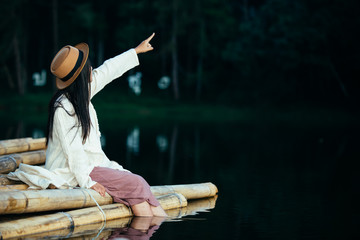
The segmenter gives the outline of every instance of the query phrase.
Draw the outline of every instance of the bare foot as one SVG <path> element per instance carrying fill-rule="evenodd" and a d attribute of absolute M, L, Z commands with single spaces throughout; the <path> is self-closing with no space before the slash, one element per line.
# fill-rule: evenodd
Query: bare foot
<path fill-rule="evenodd" d="M 168 216 L 161 206 L 153 207 L 155 206 L 150 206 L 151 208 L 151 210 L 154 216 L 162 217 L 166 217 Z"/>

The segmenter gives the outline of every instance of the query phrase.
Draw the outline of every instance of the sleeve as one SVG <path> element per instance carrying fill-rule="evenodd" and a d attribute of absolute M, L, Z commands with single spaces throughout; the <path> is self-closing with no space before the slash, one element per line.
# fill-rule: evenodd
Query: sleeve
<path fill-rule="evenodd" d="M 134 67 L 139 65 L 139 61 L 135 49 L 131 49 L 115 57 L 111 58 L 107 60 L 99 67 L 93 70 L 92 80 L 91 85 L 91 98 L 97 93 L 101 90 L 109 83 L 115 79 L 121 76 L 126 72 Z"/>
<path fill-rule="evenodd" d="M 97 182 L 91 180 L 90 174 L 92 170 L 92 164 L 90 163 L 86 153 L 85 154 L 84 148 L 82 142 L 82 133 L 81 128 L 77 127 L 78 126 L 78 122 L 75 116 L 71 116 L 62 108 L 58 108 L 55 112 L 53 126 L 59 137 L 61 146 L 70 170 L 74 175 L 80 187 L 85 188 L 89 188 Z"/>

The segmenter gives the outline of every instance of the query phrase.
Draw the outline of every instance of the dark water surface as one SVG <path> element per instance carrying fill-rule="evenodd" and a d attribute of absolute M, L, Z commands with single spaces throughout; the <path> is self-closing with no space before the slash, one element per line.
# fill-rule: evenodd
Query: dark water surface
<path fill-rule="evenodd" d="M 104 150 L 110 159 L 118 161 L 121 165 L 135 173 L 142 175 L 152 185 L 212 182 L 218 187 L 219 193 L 215 207 L 207 211 L 201 211 L 194 215 L 187 215 L 177 221 L 166 221 L 158 228 L 147 231 L 148 235 L 135 233 L 135 236 L 145 239 L 152 234 L 151 239 L 354 239 L 360 236 L 360 213 L 359 209 L 360 177 L 359 165 L 360 157 L 359 136 L 360 130 L 357 126 L 341 124 L 320 125 L 265 122 L 251 123 L 234 123 L 224 122 L 208 123 L 143 121 L 127 123 L 105 122 L 100 121 Z M 12 122 L 5 124 L 6 130 L 1 132 L 1 139 L 28 136 L 41 137 L 45 131 L 41 124 Z M 108 238 L 111 234 L 114 239 L 124 237 L 123 233 L 131 230 L 119 228 L 102 237 Z"/>

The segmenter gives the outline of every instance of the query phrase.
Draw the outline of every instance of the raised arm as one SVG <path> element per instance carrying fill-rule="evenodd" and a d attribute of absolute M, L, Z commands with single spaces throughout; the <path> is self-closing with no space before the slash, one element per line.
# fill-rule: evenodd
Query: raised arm
<path fill-rule="evenodd" d="M 127 51 L 113 58 L 106 60 L 103 65 L 93 70 L 92 74 L 91 89 L 91 98 L 113 80 L 123 75 L 124 73 L 138 65 L 139 65 L 139 61 L 137 55 L 137 54 L 146 52 L 150 51 L 154 49 L 150 43 L 151 39 L 155 36 L 154 32 L 152 35 L 143 41 L 135 48 Z"/>

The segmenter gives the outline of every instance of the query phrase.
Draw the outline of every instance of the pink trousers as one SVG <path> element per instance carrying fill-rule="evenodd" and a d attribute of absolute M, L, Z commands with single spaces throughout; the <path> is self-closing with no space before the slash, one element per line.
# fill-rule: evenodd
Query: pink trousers
<path fill-rule="evenodd" d="M 156 207 L 160 205 L 159 203 L 150 190 L 150 186 L 141 176 L 128 172 L 102 167 L 95 167 L 90 174 L 91 179 L 99 183 L 104 186 L 106 190 L 113 198 L 114 202 L 122 203 L 128 206 L 132 206 L 141 203 L 145 201 L 151 205 Z"/>

